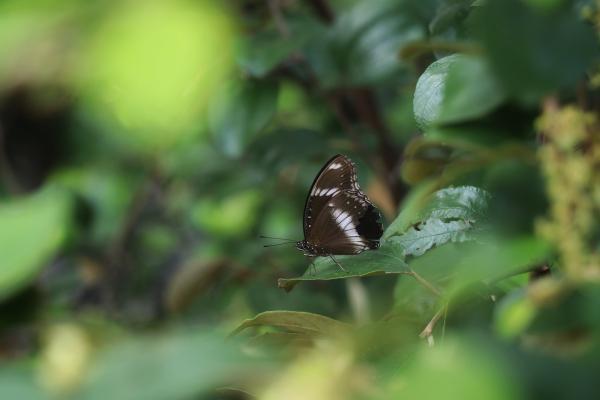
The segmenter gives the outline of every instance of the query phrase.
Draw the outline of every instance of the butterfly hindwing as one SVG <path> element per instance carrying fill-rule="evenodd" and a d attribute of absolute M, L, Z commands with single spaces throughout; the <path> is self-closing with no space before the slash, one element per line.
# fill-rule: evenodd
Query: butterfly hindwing
<path fill-rule="evenodd" d="M 383 232 L 380 213 L 360 189 L 357 180 L 356 172 L 353 162 L 348 158 L 342 155 L 337 155 L 328 161 L 316 177 L 312 185 L 305 205 L 304 216 L 304 240 L 299 248 L 309 255 L 328 255 L 357 254 L 365 250 L 378 248 L 380 238 Z"/>
<path fill-rule="evenodd" d="M 323 208 L 315 220 L 315 226 L 319 229 L 305 239 L 317 248 L 319 253 L 324 254 L 346 255 L 357 254 L 363 251 L 379 247 L 379 240 L 383 231 L 378 211 L 363 193 L 357 190 L 342 191 L 330 199 Z"/>

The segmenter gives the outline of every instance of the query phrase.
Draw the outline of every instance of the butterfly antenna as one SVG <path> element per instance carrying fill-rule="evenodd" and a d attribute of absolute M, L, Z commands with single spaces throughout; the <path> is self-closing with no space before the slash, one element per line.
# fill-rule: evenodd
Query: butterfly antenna
<path fill-rule="evenodd" d="M 260 235 L 259 237 L 263 239 L 269 239 L 280 240 L 291 241 L 291 242 L 295 241 L 295 240 L 288 238 L 271 237 L 271 236 Z"/>
<path fill-rule="evenodd" d="M 295 241 L 291 241 L 289 242 L 285 242 L 273 244 L 263 245 L 263 247 L 272 247 L 282 245 L 286 245 L 295 243 Z"/>

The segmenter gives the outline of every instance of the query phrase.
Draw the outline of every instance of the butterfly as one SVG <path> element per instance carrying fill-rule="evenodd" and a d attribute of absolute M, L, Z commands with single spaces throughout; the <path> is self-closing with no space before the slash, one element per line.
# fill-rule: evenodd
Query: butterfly
<path fill-rule="evenodd" d="M 303 224 L 304 239 L 295 243 L 297 248 L 309 257 L 328 256 L 343 270 L 345 270 L 333 256 L 338 255 L 354 255 L 365 251 L 379 248 L 379 240 L 383 233 L 381 214 L 359 187 L 354 163 L 346 156 L 338 154 L 328 161 L 316 176 L 309 191 L 304 207 Z"/>

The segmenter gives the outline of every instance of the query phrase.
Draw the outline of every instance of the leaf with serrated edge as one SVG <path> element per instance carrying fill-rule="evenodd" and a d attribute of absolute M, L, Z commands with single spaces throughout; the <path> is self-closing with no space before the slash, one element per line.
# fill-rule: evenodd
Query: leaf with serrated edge
<path fill-rule="evenodd" d="M 468 232 L 473 226 L 467 221 L 452 221 L 446 222 L 440 219 L 433 218 L 428 220 L 421 224 L 419 224 L 419 228 L 412 227 L 402 236 L 392 238 L 389 240 L 403 246 L 407 256 L 419 256 L 435 246 L 450 242 L 462 242 L 470 239 Z"/>
<path fill-rule="evenodd" d="M 427 218 L 450 219 L 457 219 L 480 220 L 485 212 L 490 195 L 485 191 L 473 186 L 462 186 L 460 187 L 451 187 L 440 190 L 434 193 L 429 203 L 421 213 L 421 215 Z"/>

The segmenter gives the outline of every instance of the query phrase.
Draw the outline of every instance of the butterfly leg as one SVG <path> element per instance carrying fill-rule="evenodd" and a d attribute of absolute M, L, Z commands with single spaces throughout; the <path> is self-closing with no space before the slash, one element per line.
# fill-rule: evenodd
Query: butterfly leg
<path fill-rule="evenodd" d="M 315 258 L 313 257 L 309 257 L 310 263 L 308 269 L 310 275 L 316 275 L 316 267 L 314 263 Z"/>
<path fill-rule="evenodd" d="M 332 259 L 341 270 L 347 273 L 347 271 L 333 256 L 333 255 L 328 256 Z"/>

